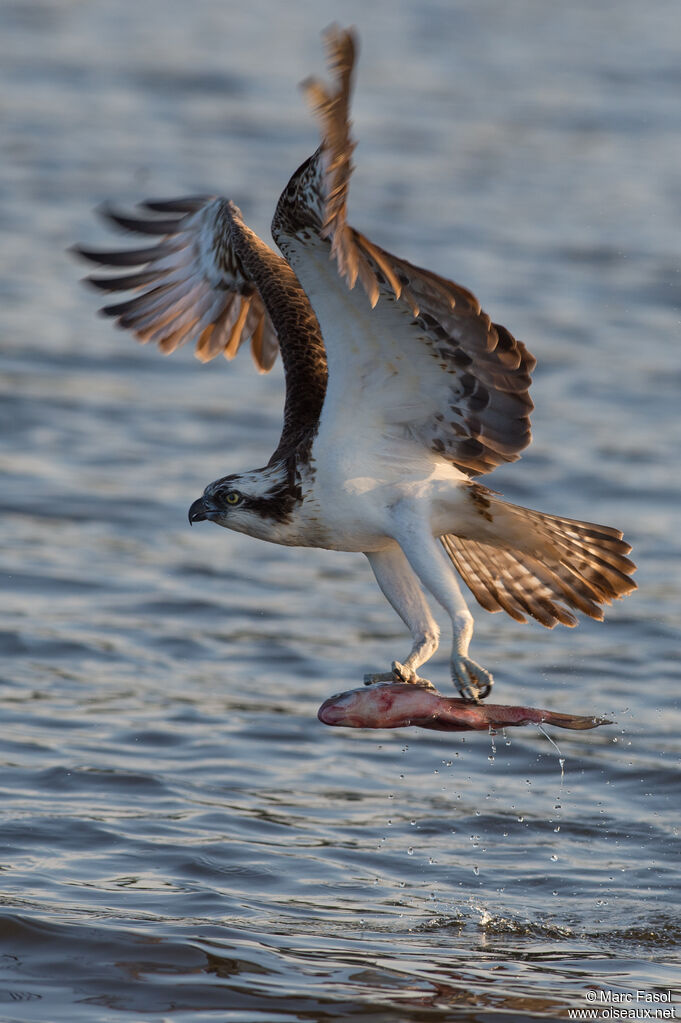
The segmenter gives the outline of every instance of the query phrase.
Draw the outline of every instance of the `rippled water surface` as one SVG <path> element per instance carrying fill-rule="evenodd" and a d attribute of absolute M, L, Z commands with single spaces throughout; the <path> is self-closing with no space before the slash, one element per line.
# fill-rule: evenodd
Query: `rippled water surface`
<path fill-rule="evenodd" d="M 681 10 L 675 0 L 588 2 L 397 0 L 347 4 L 149 0 L 143 4 L 8 0 L 0 8 L 0 278 L 3 558 L 1 607 L 0 1017 L 3 1021 L 406 1020 L 566 1017 L 569 1008 L 586 1008 L 589 989 L 681 993 L 679 675 L 681 191 Z M 296 84 L 323 67 L 318 33 L 334 16 L 357 24 L 363 41 L 355 116 L 358 145 L 351 220 L 386 247 L 464 283 L 536 353 L 534 443 L 521 462 L 496 473 L 490 482 L 514 501 L 621 526 L 634 544 L 640 589 L 598 622 L 552 632 L 478 612 L 473 654 L 496 673 L 499 700 L 611 716 L 617 724 L 593 733 L 556 734 L 562 757 L 539 730 L 501 735 L 327 730 L 315 718 L 320 701 L 406 653 L 407 639 L 359 555 L 280 549 L 206 525 L 189 531 L 185 510 L 210 479 L 266 462 L 279 434 L 282 370 L 258 378 L 247 357 L 202 367 L 185 350 L 166 360 L 100 321 L 65 249 L 72 243 L 105 241 L 91 211 L 99 202 L 219 190 L 232 197 L 264 237 L 279 189 L 317 142 Z M 446 680 L 445 647 L 432 677 Z"/>

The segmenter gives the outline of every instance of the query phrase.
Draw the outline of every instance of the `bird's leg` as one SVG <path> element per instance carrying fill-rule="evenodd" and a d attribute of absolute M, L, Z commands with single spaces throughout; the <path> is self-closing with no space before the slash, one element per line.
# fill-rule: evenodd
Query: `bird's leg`
<path fill-rule="evenodd" d="M 463 605 L 463 610 L 452 615 L 453 642 L 451 664 L 452 680 L 464 699 L 475 702 L 479 702 L 489 696 L 493 685 L 493 676 L 468 656 L 468 648 L 473 632 L 473 617 L 465 606 L 458 584 L 453 580 L 456 589 Z"/>
<path fill-rule="evenodd" d="M 393 661 L 391 671 L 364 675 L 364 683 L 368 685 L 377 682 L 393 681 L 410 683 L 429 688 L 434 688 L 430 682 L 417 674 L 417 669 L 430 658 L 437 648 L 439 640 L 439 630 L 428 606 L 419 581 L 398 545 L 379 552 L 366 553 L 380 588 L 412 634 L 413 646 L 405 662 Z"/>
<path fill-rule="evenodd" d="M 452 622 L 453 642 L 450 666 L 452 680 L 464 700 L 479 702 L 490 694 L 493 683 L 492 675 L 468 656 L 468 650 L 473 631 L 473 618 L 467 607 L 449 561 L 440 545 L 431 534 L 429 523 L 412 514 L 408 507 L 398 507 L 395 512 L 396 518 L 396 535 L 405 554 L 419 579 L 448 613 Z"/>

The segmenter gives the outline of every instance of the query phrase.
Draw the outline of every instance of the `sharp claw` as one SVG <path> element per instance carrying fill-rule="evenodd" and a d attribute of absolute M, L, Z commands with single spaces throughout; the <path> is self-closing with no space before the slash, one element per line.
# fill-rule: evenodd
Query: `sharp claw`
<path fill-rule="evenodd" d="M 490 678 L 490 681 L 483 686 L 479 692 L 479 699 L 486 699 L 490 694 L 492 690 L 493 683 L 493 679 Z"/>
<path fill-rule="evenodd" d="M 365 674 L 363 680 L 364 685 L 367 686 L 377 683 L 394 681 L 394 674 L 391 670 L 390 672 L 386 672 Z"/>
<path fill-rule="evenodd" d="M 452 678 L 463 699 L 470 702 L 479 703 L 490 695 L 493 684 L 493 678 L 491 674 L 475 662 L 466 657 L 459 657 L 452 665 Z"/>
<path fill-rule="evenodd" d="M 413 684 L 433 692 L 438 693 L 437 689 L 431 681 L 425 678 L 417 677 Z"/>
<path fill-rule="evenodd" d="M 414 672 L 401 663 L 394 660 L 392 664 L 392 674 L 395 681 L 405 683 L 409 683 L 416 677 Z"/>
<path fill-rule="evenodd" d="M 437 691 L 433 685 L 429 680 L 419 677 L 415 672 L 399 662 L 395 661 L 392 666 L 392 670 L 388 672 L 382 672 L 365 674 L 363 678 L 363 682 L 366 687 L 377 683 L 394 682 L 411 684 L 435 691 Z"/>
<path fill-rule="evenodd" d="M 408 668 L 399 662 L 394 661 L 392 666 L 393 668 L 393 676 L 395 681 L 416 685 L 420 687 L 436 691 L 434 686 L 429 680 L 419 677 L 413 669 Z"/>

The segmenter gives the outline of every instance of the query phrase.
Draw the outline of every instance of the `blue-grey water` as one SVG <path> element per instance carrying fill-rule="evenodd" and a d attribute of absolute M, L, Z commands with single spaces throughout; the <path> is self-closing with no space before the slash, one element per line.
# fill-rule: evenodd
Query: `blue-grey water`
<path fill-rule="evenodd" d="M 681 857 L 679 611 L 681 532 L 681 9 L 677 1 L 415 0 L 316 2 L 5 0 L 0 5 L 0 251 L 2 591 L 0 595 L 0 1020 L 13 1022 L 407 1020 L 566 1018 L 570 1009 L 607 1008 L 591 991 L 681 996 Z M 189 531 L 185 512 L 207 481 L 266 461 L 279 435 L 282 369 L 258 378 L 247 355 L 202 367 L 187 349 L 165 359 L 95 317 L 96 297 L 82 289 L 68 245 L 108 241 L 91 212 L 100 202 L 217 191 L 236 199 L 252 227 L 268 239 L 270 214 L 288 175 L 318 143 L 296 83 L 323 68 L 319 32 L 334 18 L 357 24 L 363 42 L 355 108 L 358 164 L 351 198 L 351 221 L 385 247 L 463 283 L 536 354 L 534 444 L 519 463 L 494 474 L 489 482 L 513 501 L 620 526 L 634 545 L 640 589 L 598 622 L 550 632 L 478 611 L 473 654 L 496 674 L 498 700 L 610 716 L 617 724 L 591 733 L 555 733 L 563 759 L 540 731 L 525 729 L 498 736 L 326 729 L 315 718 L 320 701 L 407 653 L 408 639 L 359 555 L 282 549 L 205 525 Z M 447 643 L 430 675 L 445 688 Z"/>

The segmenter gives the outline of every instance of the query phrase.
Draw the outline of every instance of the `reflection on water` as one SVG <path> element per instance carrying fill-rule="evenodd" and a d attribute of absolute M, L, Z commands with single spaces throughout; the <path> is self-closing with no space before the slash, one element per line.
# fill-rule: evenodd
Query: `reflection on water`
<path fill-rule="evenodd" d="M 479 613 L 474 651 L 497 675 L 500 700 L 612 717 L 616 725 L 592 734 L 559 735 L 560 755 L 538 730 L 497 736 L 327 730 L 315 718 L 319 702 L 403 653 L 407 640 L 360 556 L 281 549 L 210 528 L 188 530 L 185 510 L 211 478 L 265 462 L 279 434 L 282 376 L 256 377 L 247 360 L 204 368 L 183 352 L 166 361 L 97 320 L 64 249 L 74 241 L 102 241 L 90 212 L 102 200 L 226 190 L 264 237 L 279 189 L 316 142 L 295 83 L 322 65 L 318 31 L 338 14 L 329 3 L 228 9 L 217 0 L 116 5 L 22 2 L 0 10 L 3 160 L 0 170 L 3 518 L 6 537 L 0 626 L 2 733 L 1 909 L 3 1019 L 20 1020 L 204 1019 L 279 1020 L 563 1017 L 568 1006 L 585 1008 L 587 988 L 679 990 L 678 450 L 678 344 L 679 9 L 671 2 L 555 6 L 386 2 L 345 7 L 363 37 L 355 122 L 359 141 L 352 219 L 378 242 L 473 287 L 495 319 L 505 322 L 537 353 L 535 442 L 520 464 L 495 473 L 492 484 L 514 501 L 621 526 L 635 545 L 640 590 L 597 623 L 551 633 Z"/>

